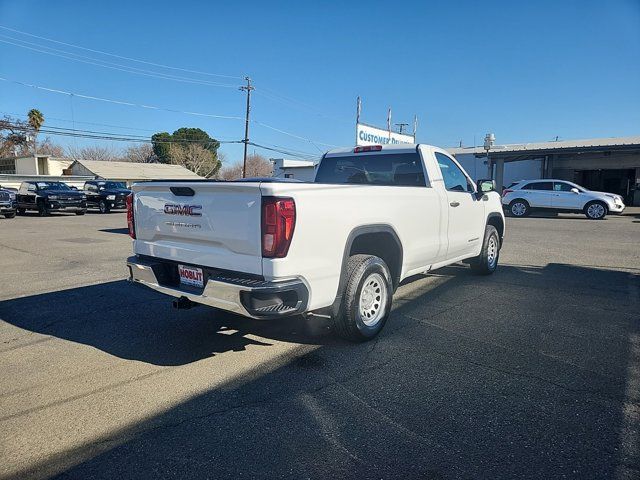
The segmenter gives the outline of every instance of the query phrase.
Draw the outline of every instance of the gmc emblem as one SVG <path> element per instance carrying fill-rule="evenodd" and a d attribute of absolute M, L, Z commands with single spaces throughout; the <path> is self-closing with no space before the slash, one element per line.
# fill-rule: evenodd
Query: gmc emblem
<path fill-rule="evenodd" d="M 197 211 L 202 209 L 202 205 L 183 205 L 169 204 L 164 204 L 164 214 L 187 216 L 193 216 L 198 217 L 202 215 L 201 213 Z"/>

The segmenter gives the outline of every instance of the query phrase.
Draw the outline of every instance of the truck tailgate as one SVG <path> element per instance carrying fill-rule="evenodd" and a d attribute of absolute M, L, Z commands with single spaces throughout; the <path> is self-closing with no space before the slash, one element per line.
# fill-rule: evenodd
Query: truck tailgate
<path fill-rule="evenodd" d="M 261 228 L 261 198 L 260 185 L 255 183 L 181 182 L 171 181 L 134 184 L 136 239 L 134 243 L 134 253 L 169 259 L 184 263 L 262 275 Z M 189 196 L 190 191 L 185 189 L 192 189 L 193 195 Z"/>

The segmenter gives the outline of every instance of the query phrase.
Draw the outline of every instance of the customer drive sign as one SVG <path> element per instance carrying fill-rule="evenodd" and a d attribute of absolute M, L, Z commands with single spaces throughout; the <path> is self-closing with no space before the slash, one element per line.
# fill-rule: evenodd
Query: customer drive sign
<path fill-rule="evenodd" d="M 376 145 L 399 144 L 411 144 L 415 143 L 415 139 L 413 135 L 402 134 L 374 127 L 360 123 L 356 123 L 356 145 L 359 146 Z"/>

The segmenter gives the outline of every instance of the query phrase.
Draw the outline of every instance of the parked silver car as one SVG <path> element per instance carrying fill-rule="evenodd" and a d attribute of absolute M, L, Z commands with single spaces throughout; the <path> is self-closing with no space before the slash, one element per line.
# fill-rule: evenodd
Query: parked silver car
<path fill-rule="evenodd" d="M 572 213 L 583 213 L 590 219 L 598 220 L 603 218 L 609 213 L 622 213 L 625 208 L 622 196 L 611 193 L 591 191 L 579 185 L 565 180 L 546 179 L 538 180 L 525 180 L 513 183 L 503 191 L 502 203 L 510 215 L 517 217 L 523 217 L 529 215 L 532 211 L 539 210 Z"/>

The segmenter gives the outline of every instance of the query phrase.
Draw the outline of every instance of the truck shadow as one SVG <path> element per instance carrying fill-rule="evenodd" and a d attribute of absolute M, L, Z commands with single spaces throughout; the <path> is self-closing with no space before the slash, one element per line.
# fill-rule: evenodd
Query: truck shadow
<path fill-rule="evenodd" d="M 275 339 L 319 345 L 311 351 L 264 367 L 248 378 L 237 378 L 183 402 L 159 414 L 29 466 L 24 475 L 43 476 L 62 473 L 62 478 L 155 478 L 172 475 L 185 478 L 495 478 L 636 478 L 640 468 L 638 417 L 624 413 L 640 404 L 640 329 L 639 276 L 635 274 L 551 263 L 547 267 L 503 266 L 491 277 L 473 277 L 465 267 L 450 267 L 405 284 L 398 293 L 389 325 L 375 342 L 355 345 L 329 340 L 324 327 L 303 331 L 301 318 L 275 323 L 245 322 L 235 317 L 220 318 L 201 311 L 171 312 L 156 294 L 117 282 L 5 302 L 0 308 L 0 318 L 25 329 L 95 346 L 117 356 L 167 365 L 177 365 L 223 351 L 243 350 L 249 343 L 266 346 Z M 227 336 L 226 328 L 239 332 Z"/>
<path fill-rule="evenodd" d="M 128 235 L 129 231 L 127 227 L 122 227 L 124 228 L 111 228 L 101 229 L 98 231 L 102 232 L 116 234 L 121 234 Z"/>
<path fill-rule="evenodd" d="M 187 310 L 172 309 L 170 298 L 122 280 L 0 302 L 0 319 L 22 329 L 91 346 L 121 358 L 165 366 L 188 364 L 213 355 L 229 351 L 242 351 L 249 345 L 270 346 L 269 341 L 259 341 L 248 337 L 252 335 L 280 341 L 321 343 L 332 340 L 322 319 L 306 321 L 300 316 L 268 322 L 255 321 L 202 306 Z"/>
<path fill-rule="evenodd" d="M 270 346 L 272 341 L 314 345 L 329 345 L 348 344 L 332 335 L 331 320 L 318 317 L 305 318 L 300 316 L 271 320 L 258 321 L 202 306 L 186 310 L 176 310 L 171 307 L 171 298 L 123 280 L 9 300 L 0 303 L 0 319 L 24 330 L 92 346 L 120 358 L 139 361 L 161 366 L 183 365 L 225 352 L 237 352 L 245 350 L 248 345 Z M 417 309 L 447 308 L 450 301 L 468 297 L 471 289 L 486 288 L 488 297 L 479 299 L 475 308 L 490 309 L 488 302 L 493 288 L 505 289 L 504 279 L 527 288 L 545 288 L 552 277 L 562 278 L 563 288 L 568 294 L 574 288 L 584 288 L 583 281 L 596 274 L 597 295 L 614 295 L 618 293 L 610 279 L 629 274 L 584 268 L 577 277 L 575 273 L 577 267 L 553 264 L 544 268 L 500 266 L 498 273 L 491 277 L 476 277 L 467 266 L 460 265 L 443 268 L 430 275 L 417 275 L 404 280 L 399 291 L 394 297 L 394 311 L 386 331 L 393 330 L 394 318 Z M 416 294 L 403 294 L 403 289 L 417 288 Z M 435 279 L 446 279 L 442 283 Z"/>

